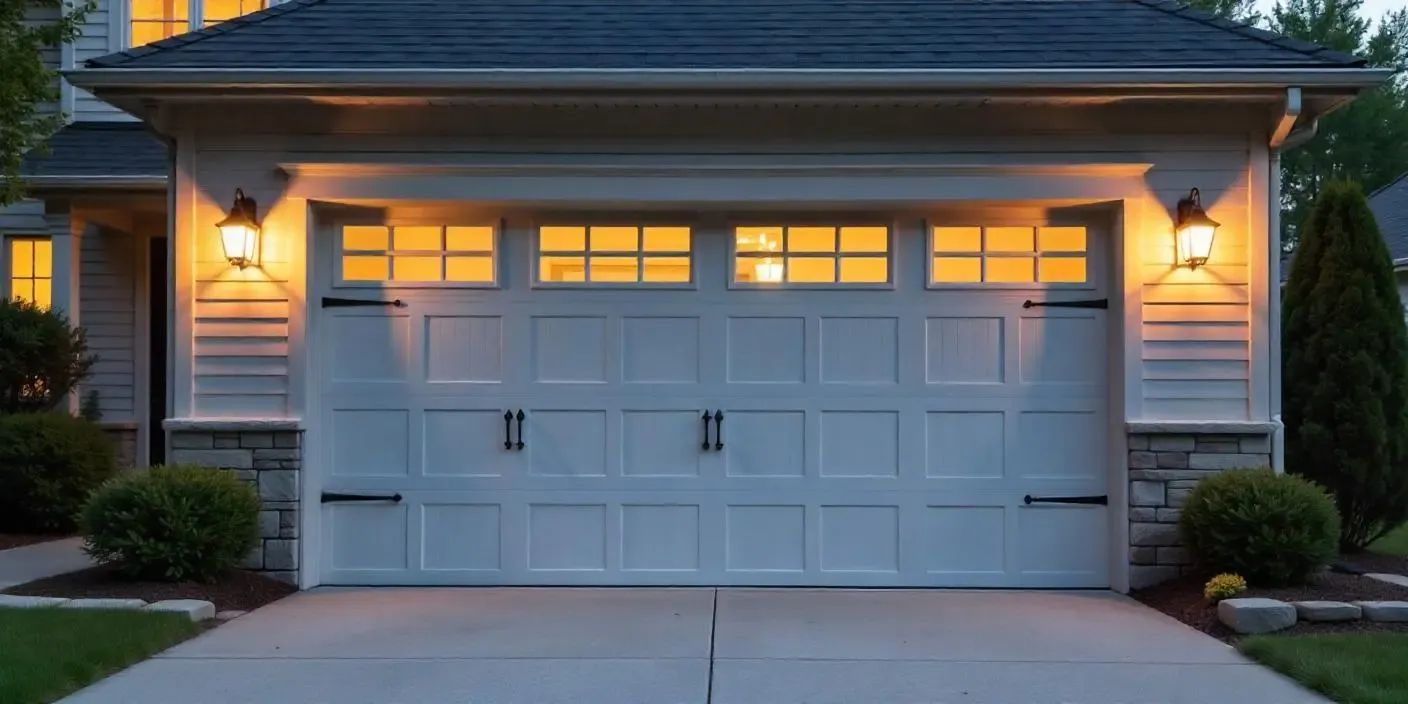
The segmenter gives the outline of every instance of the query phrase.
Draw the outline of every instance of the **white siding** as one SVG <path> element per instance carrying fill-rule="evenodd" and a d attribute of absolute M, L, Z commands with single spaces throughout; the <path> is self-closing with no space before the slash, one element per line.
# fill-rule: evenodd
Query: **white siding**
<path fill-rule="evenodd" d="M 86 17 L 82 35 L 73 45 L 74 67 L 80 67 L 88 60 L 121 50 L 121 38 L 111 36 L 115 18 L 111 15 L 118 9 L 115 4 L 126 0 L 97 0 L 97 8 Z M 73 119 L 78 121 L 99 120 L 131 120 L 136 119 L 83 90 L 74 88 L 74 104 Z"/>
<path fill-rule="evenodd" d="M 43 218 L 44 212 L 44 205 L 42 201 L 30 200 L 25 200 L 5 208 L 0 208 L 0 235 L 27 234 L 34 234 L 47 232 L 47 225 Z M 0 260 L 7 256 L 0 252 Z M 3 270 L 8 272 L 8 267 Z"/>
<path fill-rule="evenodd" d="M 81 397 L 85 399 L 90 392 L 98 391 L 102 421 L 135 421 L 136 334 L 137 274 L 138 249 L 134 235 L 90 227 L 81 242 L 80 299 L 80 320 L 86 331 L 89 348 L 99 359 L 92 369 L 90 378 L 81 386 Z"/>

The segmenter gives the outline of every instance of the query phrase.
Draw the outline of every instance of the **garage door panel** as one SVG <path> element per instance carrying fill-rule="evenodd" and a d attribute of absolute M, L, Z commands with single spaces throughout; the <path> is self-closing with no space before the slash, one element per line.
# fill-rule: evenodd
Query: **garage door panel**
<path fill-rule="evenodd" d="M 700 318 L 696 316 L 623 316 L 620 321 L 621 379 L 624 384 L 697 384 L 700 379 L 699 353 L 700 349 Z"/>
<path fill-rule="evenodd" d="M 807 328 L 805 316 L 740 316 L 728 318 L 726 328 L 727 381 L 731 384 L 801 384 L 807 381 Z"/>
<path fill-rule="evenodd" d="M 628 409 L 621 412 L 621 452 L 620 475 L 624 477 L 678 477 L 693 478 L 700 476 L 703 451 L 701 447 L 706 432 L 701 412 L 694 410 L 658 410 Z M 684 442 L 683 438 L 699 438 L 699 443 Z"/>
<path fill-rule="evenodd" d="M 820 381 L 824 384 L 899 384 L 899 319 L 894 317 L 867 316 L 863 317 L 821 317 L 819 321 L 820 335 Z"/>
<path fill-rule="evenodd" d="M 1059 586 L 1076 586 L 1105 582 L 1108 567 L 1107 512 L 1106 507 L 1071 505 L 1024 506 L 1017 510 L 1020 537 L 1018 558 L 1024 583 Z"/>
<path fill-rule="evenodd" d="M 501 543 L 502 507 L 495 503 L 426 503 L 421 506 L 421 566 L 423 570 L 498 573 L 502 571 L 503 552 Z"/>
<path fill-rule="evenodd" d="M 507 435 L 504 413 L 494 408 L 477 410 L 457 409 L 426 409 L 422 416 L 422 475 L 427 476 L 466 477 L 501 477 L 514 475 L 521 464 L 519 456 L 503 448 Z"/>
<path fill-rule="evenodd" d="M 426 315 L 424 319 L 425 381 L 434 384 L 454 383 L 499 384 L 504 381 L 504 329 L 502 315 Z"/>
<path fill-rule="evenodd" d="M 530 357 L 533 361 L 531 380 L 536 384 L 604 383 L 609 380 L 608 318 L 604 316 L 553 316 L 532 316 L 530 324 L 531 334 Z"/>
<path fill-rule="evenodd" d="M 933 385 L 967 384 L 998 385 L 1005 381 L 1004 346 L 1004 319 L 999 316 L 974 317 L 970 315 L 961 317 L 928 317 L 925 321 L 925 345 L 926 383 Z"/>
<path fill-rule="evenodd" d="M 1064 411 L 1024 411 L 1018 414 L 1018 434 L 1021 439 L 1016 476 L 1035 478 L 1085 479 L 1103 481 L 1105 473 L 1105 448 L 1090 442 L 1089 438 L 1099 436 L 1103 417 L 1094 411 Z"/>
<path fill-rule="evenodd" d="M 335 409 L 330 412 L 331 475 L 336 476 L 407 476 L 413 463 L 410 422 L 411 414 L 405 409 L 384 408 L 380 409 Z"/>
<path fill-rule="evenodd" d="M 335 382 L 404 382 L 409 380 L 413 369 L 407 362 L 413 359 L 412 350 L 411 317 L 407 315 L 357 315 L 343 314 L 330 317 L 330 343 L 326 352 L 330 377 Z"/>

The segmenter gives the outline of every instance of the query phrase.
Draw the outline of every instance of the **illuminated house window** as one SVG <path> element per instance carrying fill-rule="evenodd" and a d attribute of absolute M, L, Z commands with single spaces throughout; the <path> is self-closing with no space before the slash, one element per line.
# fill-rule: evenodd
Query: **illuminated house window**
<path fill-rule="evenodd" d="M 31 238 L 14 238 L 9 240 L 9 260 L 10 264 L 9 295 L 13 298 L 32 302 L 44 308 L 50 307 L 52 303 L 52 244 L 49 239 Z"/>
<path fill-rule="evenodd" d="M 930 284 L 1080 284 L 1088 282 L 1087 261 L 1087 235 L 1085 227 L 933 227 L 931 233 L 931 255 Z"/>
<path fill-rule="evenodd" d="M 376 226 L 348 225 L 342 227 L 340 237 L 340 279 L 345 283 L 382 283 L 420 285 L 493 285 L 496 281 L 496 228 L 492 226 Z"/>
<path fill-rule="evenodd" d="M 566 226 L 540 226 L 538 233 L 537 282 L 549 284 L 578 283 L 623 284 L 686 284 L 692 281 L 692 244 L 690 228 L 673 226 Z"/>
<path fill-rule="evenodd" d="M 890 282 L 890 231 L 885 226 L 746 226 L 735 228 L 733 279 L 734 283 L 823 285 L 828 284 L 886 284 Z"/>
<path fill-rule="evenodd" d="M 196 5 L 193 0 L 129 0 L 129 46 L 140 46 L 187 32 L 193 29 L 218 23 L 246 14 L 264 9 L 268 5 L 268 0 L 204 0 L 200 5 L 204 16 L 196 16 Z"/>

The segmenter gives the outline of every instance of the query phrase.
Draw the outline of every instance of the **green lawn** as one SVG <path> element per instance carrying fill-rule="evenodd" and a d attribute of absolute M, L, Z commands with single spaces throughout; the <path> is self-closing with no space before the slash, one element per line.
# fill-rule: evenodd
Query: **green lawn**
<path fill-rule="evenodd" d="M 54 701 L 95 681 L 146 658 L 198 633 L 202 629 L 182 615 L 121 611 L 88 611 L 51 608 L 35 609 L 0 608 L 0 702 L 7 704 L 43 704 Z"/>
<path fill-rule="evenodd" d="M 1408 524 L 1405 524 L 1369 546 L 1371 551 L 1404 557 L 1408 557 Z"/>
<path fill-rule="evenodd" d="M 1238 647 L 1249 657 L 1288 676 L 1342 704 L 1402 704 L 1408 701 L 1408 633 L 1368 633 L 1295 636 L 1266 636 L 1247 638 Z"/>

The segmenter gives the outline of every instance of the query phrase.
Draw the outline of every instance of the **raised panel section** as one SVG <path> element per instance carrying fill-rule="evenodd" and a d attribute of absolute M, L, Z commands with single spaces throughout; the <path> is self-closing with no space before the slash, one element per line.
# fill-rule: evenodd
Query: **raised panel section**
<path fill-rule="evenodd" d="M 728 381 L 736 383 L 801 383 L 805 381 L 806 340 L 805 319 L 798 317 L 737 317 L 728 319 L 727 332 L 727 351 Z"/>
<path fill-rule="evenodd" d="M 1094 318 L 1052 317 L 1048 318 L 1022 318 L 1020 322 L 1020 352 L 1021 380 L 1025 383 L 1084 383 L 1091 384 L 1099 382 L 1105 372 L 1102 362 L 1105 342 L 1099 332 L 1101 327 Z"/>
<path fill-rule="evenodd" d="M 826 411 L 821 414 L 821 475 L 827 477 L 888 477 L 899 476 L 899 413 L 886 411 Z"/>
<path fill-rule="evenodd" d="M 496 410 L 426 410 L 423 415 L 423 473 L 428 476 L 486 477 L 510 475 L 519 462 L 520 454 L 503 449 L 505 423 L 502 411 Z"/>
<path fill-rule="evenodd" d="M 699 319 L 692 317 L 627 317 L 622 319 L 622 381 L 626 383 L 697 383 L 699 378 Z"/>
<path fill-rule="evenodd" d="M 927 318 L 926 323 L 926 378 L 928 383 L 943 384 L 974 383 L 1002 383 L 1004 379 L 1003 368 L 1003 350 L 1004 336 L 1001 318 Z"/>
<path fill-rule="evenodd" d="M 479 570 L 496 571 L 501 568 L 500 539 L 500 506 L 493 504 L 425 504 L 422 509 L 422 568 L 428 570 Z"/>
<path fill-rule="evenodd" d="M 502 378 L 503 337 L 501 319 L 496 316 L 427 316 L 426 321 L 425 346 L 426 354 L 426 379 L 431 382 L 500 382 Z"/>
<path fill-rule="evenodd" d="M 528 508 L 528 566 L 530 570 L 602 571 L 606 569 L 606 506 L 600 505 L 530 504 Z"/>
<path fill-rule="evenodd" d="M 823 383 L 893 384 L 898 382 L 898 321 L 894 318 L 825 318 L 821 318 L 821 379 Z"/>
<path fill-rule="evenodd" d="M 542 383 L 601 383 L 607 381 L 607 319 L 603 317 L 534 317 L 532 321 L 533 369 L 535 381 Z"/>
<path fill-rule="evenodd" d="M 804 413 L 797 411 L 739 411 L 726 413 L 723 427 L 727 472 L 728 476 L 751 477 L 777 477 L 782 476 L 799 477 L 805 475 L 805 440 Z"/>
<path fill-rule="evenodd" d="M 805 530 L 805 507 L 798 505 L 735 505 L 726 508 L 726 568 L 731 571 L 798 572 L 804 570 L 806 549 Z"/>
<path fill-rule="evenodd" d="M 1020 544 L 1019 564 L 1023 575 L 1071 575 L 1070 586 L 1082 586 L 1088 584 L 1103 584 L 1108 559 L 1105 509 L 1096 507 L 1051 506 L 1019 508 Z M 1051 586 L 1064 586 L 1058 583 Z"/>
<path fill-rule="evenodd" d="M 629 477 L 692 477 L 698 475 L 701 455 L 700 446 L 704 432 L 701 419 L 702 412 L 690 411 L 626 411 L 622 414 L 621 475 Z"/>
<path fill-rule="evenodd" d="M 821 506 L 820 511 L 820 558 L 822 571 L 878 572 L 897 572 L 899 568 L 899 509 L 893 506 Z"/>
<path fill-rule="evenodd" d="M 623 570 L 644 571 L 695 571 L 699 570 L 700 538 L 699 506 L 693 505 L 628 505 L 621 506 L 621 553 Z"/>
<path fill-rule="evenodd" d="M 523 432 L 529 458 L 529 474 L 537 476 L 606 476 L 606 414 L 601 411 L 581 411 L 551 410 L 547 411 L 529 411 L 524 421 Z"/>
<path fill-rule="evenodd" d="M 1004 571 L 1006 535 L 1005 524 L 1005 510 L 1001 507 L 977 506 L 929 506 L 924 510 L 923 557 L 926 573 L 955 575 L 966 574 L 1000 573 Z"/>
<path fill-rule="evenodd" d="M 356 316 L 333 316 L 330 322 L 332 328 L 331 343 L 324 352 L 330 358 L 332 380 L 342 382 L 406 381 L 410 357 L 410 319 L 406 316 Z"/>
<path fill-rule="evenodd" d="M 331 568 L 335 570 L 403 570 L 407 568 L 407 509 L 406 505 L 366 504 L 327 504 L 325 511 L 325 534 L 331 545 Z"/>
<path fill-rule="evenodd" d="M 1104 479 L 1105 449 L 1099 440 L 1101 436 L 1098 415 L 1091 412 L 1022 412 L 1020 416 L 1018 430 L 1020 438 L 1017 475 L 1030 478 L 1090 479 Z"/>
<path fill-rule="evenodd" d="M 973 412 L 931 412 L 926 415 L 926 476 L 933 478 L 1001 478 L 1005 473 L 1005 415 L 1000 412 Z"/>
<path fill-rule="evenodd" d="M 406 410 L 333 410 L 332 415 L 332 475 L 337 476 L 404 476 L 408 474 L 408 431 L 409 415 Z"/>

